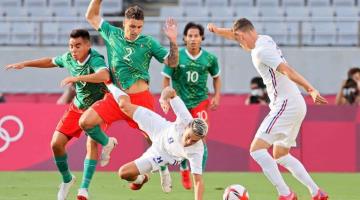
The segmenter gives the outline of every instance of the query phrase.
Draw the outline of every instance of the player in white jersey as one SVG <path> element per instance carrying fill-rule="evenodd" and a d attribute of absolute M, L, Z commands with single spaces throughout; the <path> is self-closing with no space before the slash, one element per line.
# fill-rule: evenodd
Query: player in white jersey
<path fill-rule="evenodd" d="M 124 179 L 130 182 L 130 188 L 134 190 L 140 189 L 144 183 L 148 182 L 148 177 L 147 173 L 159 170 L 161 166 L 174 165 L 179 165 L 181 161 L 185 159 L 189 160 L 191 171 L 194 179 L 195 199 L 199 200 L 203 199 L 204 184 L 202 179 L 204 146 L 202 139 L 207 135 L 208 127 L 205 121 L 199 118 L 194 119 L 186 107 L 183 101 L 176 94 L 175 90 L 170 87 L 164 88 L 161 94 L 160 101 L 162 108 L 166 114 L 170 106 L 173 110 L 176 116 L 176 121 L 172 122 L 168 121 L 156 113 L 144 107 L 136 105 L 131 103 L 129 96 L 114 86 L 108 86 L 110 91 L 118 101 L 121 110 L 138 124 L 140 129 L 148 134 L 152 142 L 152 146 L 148 148 L 146 152 L 139 158 L 122 166 L 118 172 L 121 179 Z"/>
<path fill-rule="evenodd" d="M 283 179 L 278 168 L 277 163 L 289 170 L 293 175 L 297 179 L 309 189 L 313 200 L 328 200 L 328 195 L 319 188 L 312 179 L 300 161 L 290 154 L 291 147 L 296 146 L 296 139 L 302 122 L 306 113 L 306 104 L 296 84 L 302 87 L 309 93 L 316 104 L 326 104 L 327 102 L 311 84 L 301 75 L 292 68 L 285 60 L 280 50 L 271 37 L 264 35 L 258 35 L 253 25 L 249 20 L 243 18 L 235 21 L 232 28 L 219 28 L 212 24 L 208 24 L 209 31 L 228 39 L 236 40 L 244 50 L 251 51 L 252 61 L 256 69 L 263 79 L 266 86 L 271 101 L 270 106 L 271 111 L 261 124 L 251 145 L 250 150 L 250 154 L 253 158 L 261 167 L 265 175 L 276 188 L 279 194 L 279 200 L 297 200 L 296 194 L 291 191 Z M 266 151 L 273 145 L 273 157 Z"/>

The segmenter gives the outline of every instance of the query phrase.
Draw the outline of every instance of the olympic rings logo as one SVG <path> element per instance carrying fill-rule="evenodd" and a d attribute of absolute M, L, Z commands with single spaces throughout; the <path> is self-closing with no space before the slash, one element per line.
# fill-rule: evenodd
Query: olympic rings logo
<path fill-rule="evenodd" d="M 0 148 L 0 152 L 4 152 L 9 146 L 11 142 L 14 142 L 20 139 L 22 136 L 24 132 L 24 126 L 21 120 L 17 117 L 12 115 L 10 115 L 0 118 L 0 139 L 2 139 L 5 143 Z M 7 121 L 13 121 L 17 124 L 19 128 L 18 132 L 15 136 L 11 137 L 8 131 L 1 126 Z"/>

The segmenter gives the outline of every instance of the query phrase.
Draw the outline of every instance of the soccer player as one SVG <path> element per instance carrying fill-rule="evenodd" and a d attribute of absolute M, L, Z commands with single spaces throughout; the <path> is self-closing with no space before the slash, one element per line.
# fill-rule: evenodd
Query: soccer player
<path fill-rule="evenodd" d="M 79 120 L 84 111 L 92 105 L 96 101 L 102 99 L 107 89 L 103 82 L 110 79 L 109 73 L 105 63 L 104 57 L 95 50 L 91 48 L 89 31 L 81 29 L 76 29 L 71 32 L 69 42 L 69 51 L 62 55 L 52 58 L 43 58 L 36 60 L 31 60 L 7 65 L 5 69 L 22 69 L 26 67 L 49 68 L 58 67 L 65 68 L 70 72 L 71 76 L 64 79 L 60 84 L 63 85 L 74 83 L 76 88 L 76 96 L 68 108 L 59 122 L 52 137 L 51 146 L 54 155 L 54 159 L 58 170 L 61 174 L 63 181 L 60 186 L 57 197 L 58 200 L 64 200 L 67 198 L 70 188 L 75 183 L 75 177 L 70 171 L 68 165 L 66 149 L 65 148 L 68 142 L 74 137 L 78 138 L 83 130 L 79 126 Z M 88 188 L 91 180 L 96 168 L 97 160 L 97 143 L 88 137 L 86 158 L 84 161 L 84 173 L 81 185 L 79 191 L 79 195 L 85 197 L 81 199 L 87 199 L 88 195 Z"/>
<path fill-rule="evenodd" d="M 178 50 L 176 41 L 177 33 L 176 22 L 172 19 L 167 20 L 164 30 L 166 35 L 170 41 L 170 53 L 157 41 L 150 36 L 142 35 L 141 33 L 144 22 L 144 15 L 143 11 L 140 7 L 136 6 L 129 7 L 125 12 L 124 29 L 112 26 L 100 16 L 100 10 L 101 0 L 92 0 L 85 16 L 94 29 L 98 30 L 106 45 L 112 83 L 108 87 L 112 93 L 118 88 L 120 88 L 129 94 L 132 103 L 143 106 L 152 110 L 154 109 L 154 99 L 152 95 L 149 91 L 149 83 L 150 79 L 148 70 L 151 58 L 154 57 L 159 61 L 174 67 L 178 64 Z M 107 165 L 110 159 L 110 154 L 117 142 L 115 139 L 110 138 L 100 129 L 99 124 L 105 123 L 110 124 L 115 121 L 120 120 L 126 120 L 131 127 L 138 128 L 137 124 L 120 110 L 117 101 L 110 92 L 104 98 L 96 103 L 86 111 L 80 120 L 80 126 L 91 137 L 96 141 L 104 146 L 100 162 L 101 167 Z"/>
<path fill-rule="evenodd" d="M 290 154 L 291 147 L 296 146 L 296 139 L 302 122 L 306 113 L 306 104 L 296 84 L 304 88 L 312 98 L 316 104 L 326 104 L 327 100 L 321 96 L 317 90 L 301 75 L 292 68 L 286 61 L 283 56 L 281 51 L 271 37 L 264 35 L 258 35 L 252 23 L 246 17 L 235 21 L 232 29 L 228 28 L 219 28 L 212 24 L 208 24 L 208 29 L 215 34 L 229 39 L 236 40 L 244 50 L 251 51 L 251 55 L 254 66 L 264 80 L 271 101 L 269 105 L 271 110 L 260 126 L 252 142 L 250 149 L 250 154 L 253 158 L 260 166 L 265 175 L 276 188 L 279 195 L 279 200 L 296 200 L 297 196 L 288 186 L 284 181 L 277 166 L 279 164 L 291 172 L 293 176 L 308 188 L 311 194 L 313 200 L 328 200 L 328 195 L 320 189 L 312 179 L 300 161 Z M 273 157 L 266 151 L 273 145 Z"/>
<path fill-rule="evenodd" d="M 162 73 L 164 76 L 163 84 L 164 88 L 170 85 L 170 81 L 172 86 L 183 101 L 194 118 L 203 118 L 208 124 L 208 108 L 215 110 L 219 104 L 220 100 L 220 91 L 221 87 L 220 70 L 216 56 L 205 50 L 201 46 L 201 44 L 204 39 L 204 29 L 202 25 L 190 22 L 186 24 L 183 33 L 183 37 L 186 47 L 179 50 L 179 63 L 177 67 L 173 68 L 165 65 Z M 185 189 L 191 189 L 190 170 L 185 159 L 180 165 L 180 169 L 182 177 L 182 184 Z M 213 79 L 214 96 L 209 102 L 207 83 L 209 73 Z M 168 173 L 167 168 L 162 168 L 160 173 L 164 178 Z M 204 164 L 205 166 L 208 153 L 207 148 L 205 144 Z M 206 169 L 204 165 L 202 169 Z"/>
<path fill-rule="evenodd" d="M 203 199 L 204 186 L 204 182 L 202 178 L 204 146 L 202 139 L 206 136 L 208 129 L 207 123 L 202 119 L 198 118 L 194 119 L 180 98 L 176 94 L 175 90 L 170 87 L 165 87 L 161 93 L 160 102 L 165 113 L 168 112 L 170 105 L 177 117 L 175 122 L 171 122 L 166 120 L 154 112 L 144 107 L 135 105 L 131 103 L 130 98 L 120 90 L 115 98 L 119 99 L 119 105 L 121 109 L 127 116 L 131 118 L 139 125 L 140 129 L 147 133 L 153 142 L 151 147 L 139 158 L 122 166 L 118 173 L 120 178 L 129 181 L 131 190 L 137 190 L 141 188 L 143 184 L 148 181 L 148 177 L 147 173 L 158 170 L 162 166 L 179 164 L 184 158 L 189 160 L 194 180 L 194 189 L 195 199 L 199 200 Z"/>

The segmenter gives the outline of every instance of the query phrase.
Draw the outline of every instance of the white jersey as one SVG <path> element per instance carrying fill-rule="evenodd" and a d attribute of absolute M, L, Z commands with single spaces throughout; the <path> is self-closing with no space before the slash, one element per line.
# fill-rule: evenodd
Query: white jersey
<path fill-rule="evenodd" d="M 287 77 L 276 70 L 280 63 L 286 62 L 283 56 L 281 51 L 271 37 L 266 35 L 259 35 L 257 40 L 255 44 L 255 48 L 251 51 L 252 61 L 254 66 L 262 78 L 267 88 L 268 95 L 271 101 L 270 107 L 275 104 L 277 99 L 286 99 L 290 97 L 298 98 L 302 98 L 299 90 L 296 84 Z"/>
<path fill-rule="evenodd" d="M 152 141 L 152 146 L 143 154 L 146 156 L 151 157 L 153 164 L 153 169 L 166 164 L 175 165 L 180 164 L 181 160 L 188 159 L 190 164 L 191 172 L 197 174 L 202 174 L 202 166 L 204 150 L 204 144 L 201 140 L 190 146 L 184 147 L 182 143 L 182 137 L 185 129 L 193 119 L 193 118 L 182 101 L 178 96 L 170 100 L 172 108 L 177 117 L 176 122 L 171 122 L 166 120 L 157 114 L 149 110 L 142 107 L 139 107 L 135 113 L 133 118 L 138 124 L 141 130 L 145 131 L 149 136 Z"/>

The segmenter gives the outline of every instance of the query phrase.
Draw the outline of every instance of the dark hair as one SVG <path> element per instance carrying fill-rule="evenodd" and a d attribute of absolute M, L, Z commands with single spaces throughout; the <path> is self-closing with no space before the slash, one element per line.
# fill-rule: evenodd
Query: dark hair
<path fill-rule="evenodd" d="M 72 30 L 70 34 L 70 38 L 78 38 L 80 37 L 88 41 L 90 41 L 90 35 L 88 31 L 84 29 L 75 29 L 73 30 Z"/>
<path fill-rule="evenodd" d="M 142 8 L 137 5 L 133 5 L 135 6 L 131 6 L 127 8 L 125 12 L 125 16 L 127 19 L 144 20 L 144 13 L 142 9 Z"/>
<path fill-rule="evenodd" d="M 350 68 L 348 71 L 348 75 L 347 73 L 348 77 L 348 78 L 352 78 L 353 75 L 357 73 L 360 73 L 360 68 L 356 67 L 352 67 L 354 68 Z"/>
<path fill-rule="evenodd" d="M 188 30 L 192 28 L 200 30 L 199 31 L 200 35 L 202 38 L 203 41 L 205 39 L 204 34 L 204 28 L 201 24 L 197 24 L 193 22 L 188 22 L 190 23 L 187 23 L 184 29 L 183 33 L 184 37 L 187 36 Z"/>
<path fill-rule="evenodd" d="M 238 30 L 244 32 L 248 31 L 253 30 L 255 29 L 253 25 L 250 20 L 249 20 L 245 18 L 243 18 L 236 20 L 233 24 L 233 30 L 236 31 Z"/>
<path fill-rule="evenodd" d="M 260 88 L 265 89 L 266 87 L 267 86 L 263 83 L 263 79 L 260 77 L 255 77 L 253 78 L 252 78 L 250 83 L 253 84 L 259 85 L 257 86 Z"/>

